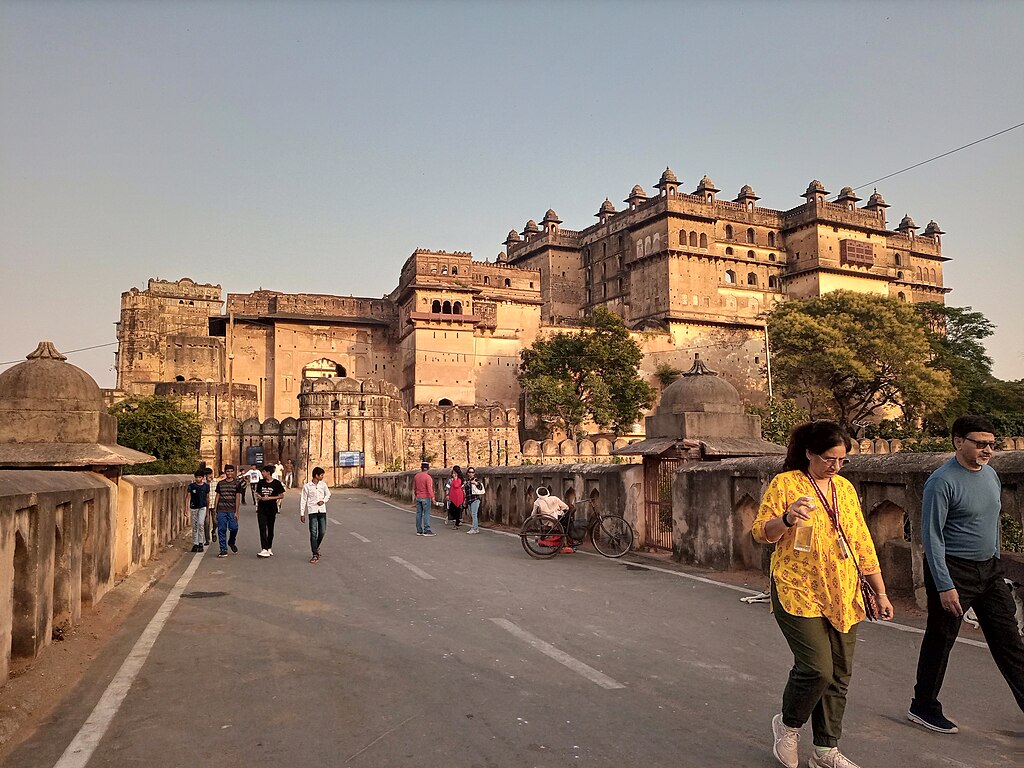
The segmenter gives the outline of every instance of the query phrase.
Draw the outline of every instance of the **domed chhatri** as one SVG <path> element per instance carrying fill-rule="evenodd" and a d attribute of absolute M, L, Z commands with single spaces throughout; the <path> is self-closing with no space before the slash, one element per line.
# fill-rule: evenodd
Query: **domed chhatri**
<path fill-rule="evenodd" d="M 905 231 L 903 232 L 919 229 L 909 214 L 905 214 L 896 231 Z"/>
<path fill-rule="evenodd" d="M 658 410 L 667 409 L 672 413 L 695 412 L 728 412 L 741 413 L 743 409 L 737 389 L 731 384 L 706 367 L 702 360 L 697 359 L 692 368 L 667 387 L 662 394 Z"/>
<path fill-rule="evenodd" d="M 661 175 L 659 182 L 662 185 L 668 183 L 678 183 L 678 180 L 674 172 L 667 165 L 665 171 Z"/>
<path fill-rule="evenodd" d="M 50 466 L 54 467 L 119 465 L 150 462 L 154 457 L 116 445 L 117 420 L 107 413 L 100 388 L 88 373 L 69 363 L 50 341 L 43 341 L 23 362 L 0 374 L 0 466 Z"/>
<path fill-rule="evenodd" d="M 601 213 L 612 213 L 616 212 L 614 204 L 606 197 L 604 201 L 601 205 L 599 211 Z"/>

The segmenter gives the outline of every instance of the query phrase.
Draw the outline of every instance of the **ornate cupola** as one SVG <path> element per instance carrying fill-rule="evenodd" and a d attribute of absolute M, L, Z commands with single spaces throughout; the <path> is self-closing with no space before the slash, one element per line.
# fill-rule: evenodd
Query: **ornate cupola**
<path fill-rule="evenodd" d="M 548 209 L 545 214 L 544 218 L 542 220 L 543 230 L 548 233 L 557 234 L 561 221 L 553 209 Z"/>
<path fill-rule="evenodd" d="M 755 194 L 754 191 L 750 185 L 744 185 L 740 190 L 738 195 L 734 200 L 734 202 L 738 203 L 749 209 L 753 207 L 753 204 L 761 198 Z"/>
<path fill-rule="evenodd" d="M 606 198 L 595 215 L 601 224 L 606 223 L 610 218 L 616 214 L 616 210 L 614 206 L 608 198 Z"/>
<path fill-rule="evenodd" d="M 708 176 L 704 175 L 694 193 L 708 203 L 713 203 L 719 190 Z"/>
<path fill-rule="evenodd" d="M 906 214 L 901 221 L 899 226 L 897 228 L 898 231 L 911 238 L 915 236 L 914 230 L 919 228 L 908 214 Z"/>
<path fill-rule="evenodd" d="M 525 226 L 522 235 L 527 242 L 540 232 L 540 230 L 535 220 L 529 219 Z"/>
<path fill-rule="evenodd" d="M 940 244 L 940 236 L 945 234 L 934 220 L 930 220 L 923 233 L 923 236 L 931 239 Z"/>
<path fill-rule="evenodd" d="M 803 196 L 808 203 L 813 203 L 819 205 L 824 203 L 826 197 L 829 193 L 821 182 L 815 179 L 810 182 Z"/>
<path fill-rule="evenodd" d="M 842 205 L 849 210 L 853 210 L 861 199 L 855 193 L 854 189 L 849 186 L 845 186 L 841 190 L 837 199 L 837 203 Z"/>
<path fill-rule="evenodd" d="M 679 183 L 677 178 L 673 171 L 667 166 L 665 170 L 661 175 L 659 181 L 655 186 L 660 192 L 660 197 L 675 196 L 677 195 Z"/>
<path fill-rule="evenodd" d="M 634 210 L 648 200 L 648 198 L 641 185 L 638 184 L 633 187 L 629 196 L 624 200 L 629 206 L 630 210 Z"/>
<path fill-rule="evenodd" d="M 522 238 L 516 230 L 510 230 L 503 244 L 507 249 L 511 249 L 522 242 Z"/>

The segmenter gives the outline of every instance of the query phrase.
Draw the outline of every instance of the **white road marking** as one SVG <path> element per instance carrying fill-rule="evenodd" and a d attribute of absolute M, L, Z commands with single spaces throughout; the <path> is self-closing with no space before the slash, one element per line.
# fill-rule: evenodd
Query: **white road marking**
<path fill-rule="evenodd" d="M 410 510 L 409 508 L 396 505 L 378 498 L 374 499 L 380 503 L 410 514 L 414 514 L 416 513 L 415 509 Z M 437 519 L 447 519 L 446 515 L 439 515 L 431 514 L 430 517 Z"/>
<path fill-rule="evenodd" d="M 435 577 L 434 577 L 411 563 L 398 556 L 391 556 L 390 559 L 398 563 L 412 572 L 419 577 L 426 580 L 435 580 Z"/>
<path fill-rule="evenodd" d="M 622 684 L 521 628 L 512 622 L 502 618 L 492 618 L 491 621 L 527 643 L 540 652 L 601 687 L 607 689 L 621 689 L 627 687 Z"/>
<path fill-rule="evenodd" d="M 147 658 L 156 640 L 198 567 L 203 555 L 197 554 L 167 596 L 136 642 L 118 671 L 104 692 L 90 715 L 53 768 L 84 768 L 113 720 Z"/>
<path fill-rule="evenodd" d="M 364 543 L 369 543 L 372 541 L 365 537 L 354 531 L 349 531 L 350 535 L 354 537 L 360 541 Z"/>
<path fill-rule="evenodd" d="M 332 524 L 334 524 L 341 525 L 340 521 L 335 520 L 334 518 L 328 517 L 328 521 Z"/>
<path fill-rule="evenodd" d="M 750 595 L 760 594 L 760 591 L 718 581 L 697 575 L 665 568 L 644 563 L 629 563 L 641 566 L 645 569 L 718 587 Z M 878 621 L 868 623 L 908 633 L 924 635 L 924 630 L 919 628 L 891 621 L 887 622 Z M 979 648 L 988 648 L 987 642 L 958 637 L 955 642 Z M 516 538 L 520 537 L 518 533 L 486 528 L 479 530 Z M 575 554 L 580 554 L 607 559 L 597 553 L 578 550 Z M 404 511 L 408 510 L 378 499 L 376 500 Z M 626 564 L 626 561 L 618 560 L 618 564 Z"/>

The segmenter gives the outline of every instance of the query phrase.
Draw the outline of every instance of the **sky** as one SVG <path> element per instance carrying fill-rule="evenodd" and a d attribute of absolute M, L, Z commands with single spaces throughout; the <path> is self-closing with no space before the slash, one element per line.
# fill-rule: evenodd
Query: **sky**
<path fill-rule="evenodd" d="M 25 357 L 42 338 L 71 353 L 68 359 L 111 388 L 120 294 L 153 278 L 219 283 L 226 293 L 263 289 L 379 297 L 395 288 L 403 261 L 417 248 L 472 252 L 477 259 L 495 259 L 508 232 L 554 208 L 568 229 L 584 229 L 607 195 L 618 207 L 636 182 L 650 192 L 667 165 L 691 192 L 706 173 L 730 200 L 748 183 L 771 209 L 795 207 L 811 178 L 838 194 L 1024 121 L 1024 60 L 1019 51 L 1024 2 L 584 2 L 577 0 L 458 2 L 79 1 L 0 0 L 0 369 Z M 931 218 L 943 227 L 947 303 L 979 310 L 998 327 L 987 343 L 999 378 L 1024 379 L 1024 344 L 1018 331 L 1024 274 L 1024 127 L 876 184 L 888 203 L 890 228 L 908 212 L 922 229 Z"/>

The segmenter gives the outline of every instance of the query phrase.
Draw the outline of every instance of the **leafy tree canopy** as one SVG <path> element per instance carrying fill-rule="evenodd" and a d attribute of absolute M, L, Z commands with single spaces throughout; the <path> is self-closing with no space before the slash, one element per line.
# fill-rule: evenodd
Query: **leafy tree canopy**
<path fill-rule="evenodd" d="M 758 406 L 748 404 L 746 408 L 747 412 L 761 417 L 761 430 L 763 439 L 781 445 L 787 445 L 790 434 L 794 427 L 808 420 L 808 414 L 793 400 L 784 398 L 772 397 L 766 401 L 764 405 Z"/>
<path fill-rule="evenodd" d="M 622 431 L 638 420 L 643 410 L 650 407 L 655 394 L 653 388 L 638 375 L 638 368 L 643 356 L 640 346 L 632 339 L 622 320 L 600 306 L 583 323 L 580 331 L 562 332 L 538 340 L 529 348 L 522 350 L 518 377 L 530 410 L 550 426 L 560 426 L 574 439 L 588 416 L 596 424 Z"/>
<path fill-rule="evenodd" d="M 173 399 L 160 396 L 132 397 L 110 407 L 110 413 L 118 418 L 118 442 L 127 447 L 155 456 L 157 460 L 146 464 L 126 467 L 126 474 L 192 474 L 200 462 L 199 452 L 201 433 L 201 424 L 197 413 L 179 411 Z"/>
<path fill-rule="evenodd" d="M 928 366 L 932 352 L 923 322 L 912 306 L 886 297 L 837 290 L 809 300 L 791 300 L 776 307 L 769 315 L 769 335 L 772 347 L 772 369 L 776 388 L 783 396 L 804 400 L 812 417 L 830 416 L 852 431 L 883 407 L 899 407 L 911 417 L 942 408 L 949 399 L 950 373 Z"/>

